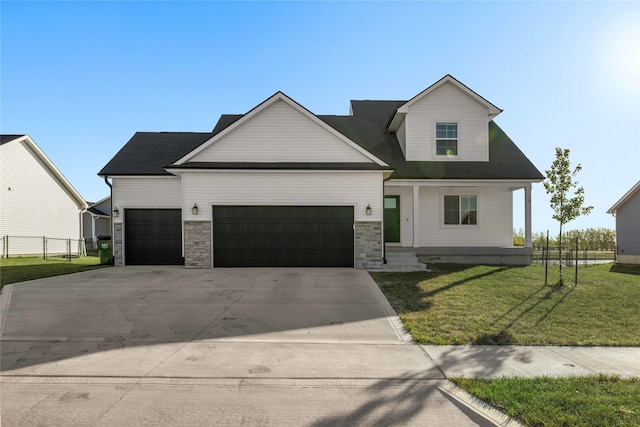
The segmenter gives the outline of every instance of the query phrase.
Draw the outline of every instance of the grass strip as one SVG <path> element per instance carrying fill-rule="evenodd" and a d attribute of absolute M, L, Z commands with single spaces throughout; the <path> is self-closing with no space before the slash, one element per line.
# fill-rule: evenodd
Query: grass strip
<path fill-rule="evenodd" d="M 69 259 L 59 257 L 53 257 L 46 260 L 36 257 L 26 257 L 4 258 L 0 259 L 0 286 L 31 280 L 85 271 L 100 268 L 108 267 L 108 265 L 100 265 L 99 257 L 89 256 Z"/>
<path fill-rule="evenodd" d="M 452 378 L 452 382 L 472 394 L 527 426 L 538 427 L 582 426 L 587 427 L 640 426 L 640 378 L 624 379 L 614 376 L 602 376 L 558 378 L 542 377 L 527 379 L 506 378 L 494 380 Z"/>
<path fill-rule="evenodd" d="M 557 345 L 640 346 L 640 266 L 622 266 L 610 264 L 580 267 L 578 286 L 573 286 L 573 277 L 565 277 L 565 286 L 557 286 L 557 267 L 549 269 L 549 286 L 544 284 L 545 267 L 536 265 L 522 267 L 433 264 L 429 266 L 432 272 L 392 273 L 371 273 L 415 340 L 420 344 Z"/>

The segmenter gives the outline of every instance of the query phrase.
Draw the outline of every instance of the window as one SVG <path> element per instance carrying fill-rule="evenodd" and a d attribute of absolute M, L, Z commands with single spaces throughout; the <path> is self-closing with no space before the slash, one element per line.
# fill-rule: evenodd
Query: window
<path fill-rule="evenodd" d="M 458 123 L 452 123 L 438 122 L 436 125 L 436 154 L 444 156 L 458 156 Z"/>
<path fill-rule="evenodd" d="M 452 195 L 444 195 L 444 225 L 477 225 L 477 196 L 473 195 L 464 196 Z"/>

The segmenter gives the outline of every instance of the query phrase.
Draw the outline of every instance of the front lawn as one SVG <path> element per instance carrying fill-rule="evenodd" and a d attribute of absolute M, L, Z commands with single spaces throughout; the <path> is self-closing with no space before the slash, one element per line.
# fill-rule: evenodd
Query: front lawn
<path fill-rule="evenodd" d="M 0 287 L 8 284 L 48 277 L 90 270 L 109 266 L 107 265 L 100 265 L 99 257 L 86 256 L 78 258 L 72 258 L 70 263 L 68 259 L 60 257 L 52 257 L 47 260 L 36 257 L 26 257 L 4 258 L 0 259 Z"/>
<path fill-rule="evenodd" d="M 434 272 L 396 273 L 371 273 L 374 278 L 416 341 L 421 344 L 609 345 L 620 346 L 640 346 L 640 267 L 608 264 L 579 268 L 579 283 L 573 287 L 573 276 L 565 277 L 565 286 L 544 285 L 544 267 L 539 265 L 520 267 L 444 265 L 428 265 Z M 557 267 L 549 267 L 549 283 L 557 283 Z M 572 274 L 574 270 L 568 269 L 567 274 Z"/>
<path fill-rule="evenodd" d="M 452 382 L 527 426 L 543 426 L 547 427 L 564 426 L 640 426 L 640 379 L 624 379 L 603 375 L 598 377 L 590 377 L 511 379 L 486 380 L 454 378 Z"/>

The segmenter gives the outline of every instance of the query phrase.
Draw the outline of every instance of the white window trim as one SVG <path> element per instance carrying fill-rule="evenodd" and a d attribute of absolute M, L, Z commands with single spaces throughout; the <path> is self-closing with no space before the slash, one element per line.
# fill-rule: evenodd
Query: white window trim
<path fill-rule="evenodd" d="M 467 192 L 442 192 L 440 195 L 440 204 L 439 208 L 440 212 L 439 214 L 440 218 L 439 224 L 441 229 L 458 229 L 465 230 L 476 229 L 480 228 L 481 219 L 480 212 L 480 198 L 477 193 Z M 445 196 L 457 196 L 458 198 L 466 196 L 474 196 L 476 199 L 476 224 L 445 224 L 445 216 L 444 212 L 445 202 Z"/>
<path fill-rule="evenodd" d="M 463 120 L 449 117 L 436 120 L 432 121 L 432 155 L 434 160 L 441 161 L 462 161 L 462 144 L 461 144 L 463 128 Z M 437 123 L 457 123 L 457 154 L 453 156 L 441 155 L 437 153 L 437 140 L 442 138 L 437 138 Z"/>

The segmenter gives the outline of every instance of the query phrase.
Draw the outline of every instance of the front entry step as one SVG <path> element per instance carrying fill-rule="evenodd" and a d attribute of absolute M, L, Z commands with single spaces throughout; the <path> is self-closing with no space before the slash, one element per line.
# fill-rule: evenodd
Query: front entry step
<path fill-rule="evenodd" d="M 394 272 L 426 271 L 428 271 L 426 264 L 420 263 L 415 253 L 407 251 L 394 251 L 386 250 L 386 263 L 383 267 L 383 271 Z"/>

